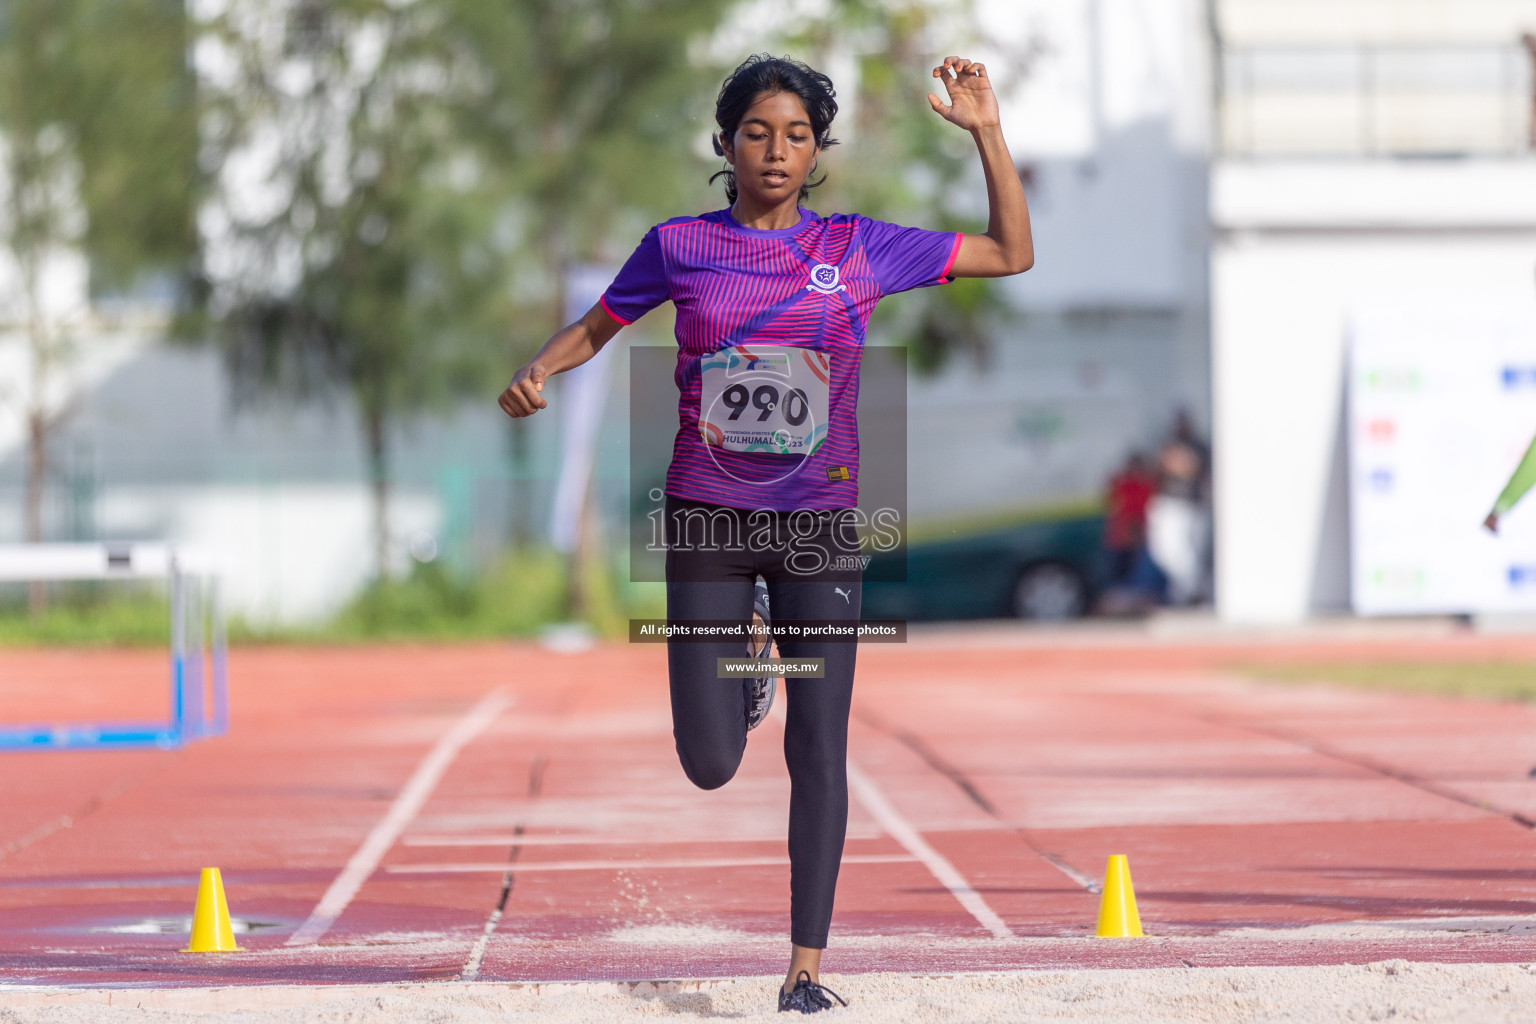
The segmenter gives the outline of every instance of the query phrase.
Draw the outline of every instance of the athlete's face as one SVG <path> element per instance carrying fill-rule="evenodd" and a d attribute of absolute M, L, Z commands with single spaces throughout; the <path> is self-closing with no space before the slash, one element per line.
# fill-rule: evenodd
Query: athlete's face
<path fill-rule="evenodd" d="M 761 205 L 770 207 L 796 200 L 800 189 L 812 171 L 819 152 L 806 108 L 798 96 L 791 92 L 760 93 L 743 118 L 733 136 L 721 139 L 726 158 L 733 166 L 739 193 Z"/>

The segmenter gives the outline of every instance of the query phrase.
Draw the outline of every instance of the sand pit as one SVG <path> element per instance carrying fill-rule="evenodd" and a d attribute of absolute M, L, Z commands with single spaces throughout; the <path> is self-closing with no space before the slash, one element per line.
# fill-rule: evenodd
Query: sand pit
<path fill-rule="evenodd" d="M 1395 959 L 1366 965 L 964 974 L 929 977 L 890 974 L 828 975 L 824 980 L 851 1001 L 824 1020 L 849 1024 L 1068 1021 L 1114 1024 L 1413 1021 L 1481 1024 L 1536 1021 L 1536 971 L 1531 964 L 1496 965 L 1417 963 Z M 539 1022 L 543 1024 L 712 1019 L 784 1021 L 769 1009 L 775 979 L 763 978 L 659 985 L 599 983 L 522 986 L 475 984 L 167 990 L 0 990 L 0 1021 L 4 1024 L 87 1024 L 143 1021 L 170 1024 L 403 1024 Z"/>

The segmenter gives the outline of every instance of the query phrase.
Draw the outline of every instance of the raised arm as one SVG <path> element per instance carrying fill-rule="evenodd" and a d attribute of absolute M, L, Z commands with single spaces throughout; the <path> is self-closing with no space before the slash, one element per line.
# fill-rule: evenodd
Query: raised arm
<path fill-rule="evenodd" d="M 950 101 L 947 105 L 931 92 L 928 97 L 933 109 L 947 120 L 971 132 L 980 153 L 988 193 L 989 219 L 986 234 L 965 234 L 950 275 L 957 277 L 999 277 L 1025 272 L 1034 265 L 1034 251 L 1025 195 L 1001 131 L 999 106 L 983 64 L 952 55 L 932 71 L 934 77 L 941 78 Z"/>
<path fill-rule="evenodd" d="M 1499 521 L 1536 483 L 1536 439 L 1534 439 L 1503 490 L 1497 498 L 1483 525 L 1489 530 L 1496 533 Z"/>
<path fill-rule="evenodd" d="M 511 382 L 498 399 L 498 404 L 510 417 L 519 418 L 531 415 L 548 404 L 540 394 L 549 375 L 570 369 L 590 360 L 622 327 L 597 303 L 577 321 L 556 332 L 527 364 L 517 370 Z"/>

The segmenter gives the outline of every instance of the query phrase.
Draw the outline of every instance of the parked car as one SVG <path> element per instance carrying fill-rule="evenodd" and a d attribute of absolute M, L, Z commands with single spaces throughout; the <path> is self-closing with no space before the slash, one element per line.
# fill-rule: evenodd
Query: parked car
<path fill-rule="evenodd" d="M 906 582 L 885 582 L 900 574 L 899 554 L 891 553 L 874 556 L 864 576 L 862 618 L 922 620 L 1009 617 L 1057 621 L 1082 616 L 1091 608 L 1102 581 L 1104 519 L 1100 514 L 1078 516 L 1038 520 L 980 533 L 910 543 L 906 551 Z"/>

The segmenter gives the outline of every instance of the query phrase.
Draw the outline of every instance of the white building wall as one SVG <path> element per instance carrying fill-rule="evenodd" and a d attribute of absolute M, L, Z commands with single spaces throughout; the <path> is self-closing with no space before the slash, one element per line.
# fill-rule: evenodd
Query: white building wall
<path fill-rule="evenodd" d="M 1210 10 L 1222 52 L 1219 136 L 1211 169 L 1211 325 L 1214 427 L 1217 605 L 1224 619 L 1281 623 L 1349 607 L 1349 470 L 1345 411 L 1347 327 L 1351 313 L 1360 303 L 1409 294 L 1425 298 L 1471 292 L 1500 295 L 1510 302 L 1536 302 L 1536 162 L 1526 144 L 1532 73 L 1518 39 L 1536 28 L 1536 0 L 1214 0 Z"/>
<path fill-rule="evenodd" d="M 1011 298 L 1025 310 L 1106 309 L 1174 309 L 1205 304 L 1205 159 L 1209 126 L 1208 47 L 1199 0 L 996 0 L 984 5 L 1002 52 L 1034 43 L 1039 49 L 1015 82 L 1003 76 L 1003 126 L 1015 158 L 1032 173 L 1031 215 L 1038 262 L 1030 272 L 1007 282 Z"/>
<path fill-rule="evenodd" d="M 986 61 L 1000 95 L 1004 132 L 1026 182 L 1037 260 L 1033 270 L 997 283 L 1019 314 L 997 324 L 991 355 L 980 362 L 957 356 L 936 377 L 912 377 L 909 407 L 909 508 L 914 522 L 986 520 L 992 514 L 1096 500 L 1131 450 L 1154 451 L 1182 407 L 1203 426 L 1208 422 L 1207 232 L 1208 43 L 1202 0 L 982 0 L 983 37 L 968 53 Z M 986 218 L 979 169 L 965 183 L 978 224 Z"/>
<path fill-rule="evenodd" d="M 1503 292 L 1516 300 L 1536 301 L 1536 160 L 1424 162 L 1352 161 L 1306 163 L 1218 161 L 1212 172 L 1212 218 L 1217 234 L 1211 255 L 1218 609 L 1224 619 L 1251 622 L 1293 621 L 1349 605 L 1347 463 L 1343 425 L 1347 319 L 1356 303 L 1395 293 Z"/>

